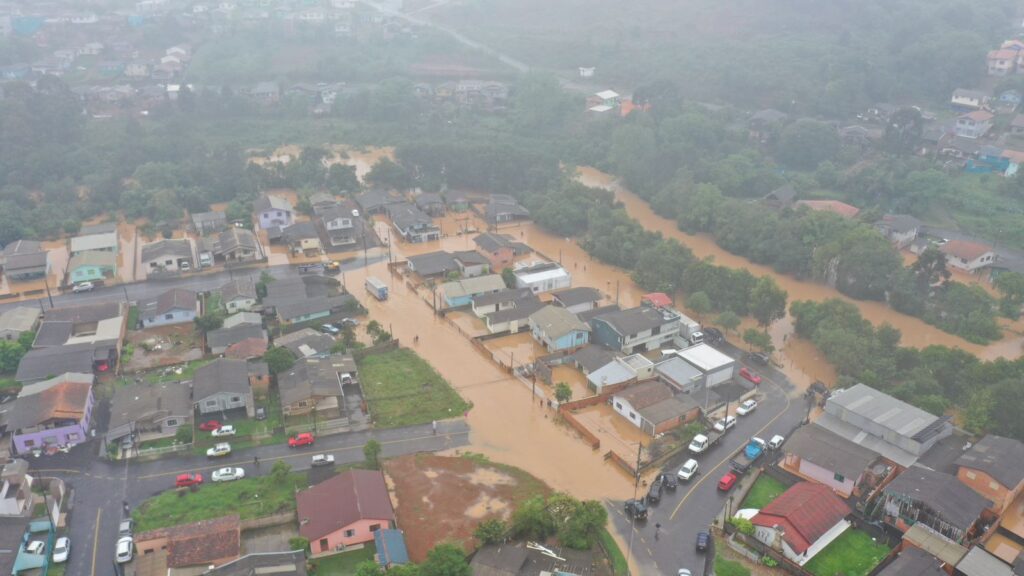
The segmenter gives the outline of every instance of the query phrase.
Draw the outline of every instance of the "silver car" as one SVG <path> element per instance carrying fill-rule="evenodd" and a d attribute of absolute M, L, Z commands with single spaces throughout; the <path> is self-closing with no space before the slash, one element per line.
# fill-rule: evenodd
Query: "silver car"
<path fill-rule="evenodd" d="M 120 538 L 117 542 L 115 559 L 117 563 L 126 563 L 132 560 L 134 549 L 134 542 L 132 537 L 127 536 Z"/>
<path fill-rule="evenodd" d="M 244 478 L 245 474 L 244 469 L 240 468 L 226 467 L 217 470 L 212 473 L 212 482 L 223 482 L 236 480 Z"/>

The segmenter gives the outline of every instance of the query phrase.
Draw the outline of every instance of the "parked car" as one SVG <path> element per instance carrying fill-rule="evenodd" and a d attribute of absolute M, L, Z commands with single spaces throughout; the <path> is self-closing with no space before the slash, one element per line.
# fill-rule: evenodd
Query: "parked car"
<path fill-rule="evenodd" d="M 664 487 L 669 490 L 673 491 L 677 489 L 678 485 L 678 481 L 677 476 L 668 472 L 663 472 L 660 477 Z"/>
<path fill-rule="evenodd" d="M 233 436 L 236 432 L 235 428 L 231 425 L 224 425 L 212 431 L 211 435 L 214 437 Z"/>
<path fill-rule="evenodd" d="M 131 518 L 127 518 L 120 521 L 118 535 L 119 537 L 128 536 L 132 536 L 134 531 L 134 522 Z"/>
<path fill-rule="evenodd" d="M 30 554 L 37 554 L 41 555 L 45 553 L 46 546 L 45 542 L 36 540 L 28 542 L 25 547 L 25 551 Z"/>
<path fill-rule="evenodd" d="M 217 470 L 212 473 L 212 482 L 223 482 L 236 480 L 244 478 L 245 474 L 244 469 L 240 468 L 226 467 Z"/>
<path fill-rule="evenodd" d="M 335 459 L 333 455 L 325 454 L 317 454 L 317 455 L 312 456 L 311 466 L 316 467 L 333 465 L 335 463 Z"/>
<path fill-rule="evenodd" d="M 697 533 L 696 542 L 696 550 L 699 552 L 703 552 L 707 551 L 709 544 L 710 538 L 710 534 L 705 531 L 701 531 Z"/>
<path fill-rule="evenodd" d="M 198 473 L 185 473 L 177 475 L 175 482 L 175 487 L 187 487 L 202 484 L 203 480 L 202 474 Z M 122 521 L 122 536 L 131 535 L 130 530 L 126 535 L 124 532 L 124 527 L 125 525 Z"/>
<path fill-rule="evenodd" d="M 711 327 L 704 327 L 703 331 L 706 343 L 714 345 L 719 344 L 725 341 L 724 336 L 721 331 L 715 328 Z"/>
<path fill-rule="evenodd" d="M 336 335 L 340 333 L 340 329 L 332 324 L 326 323 L 321 325 L 322 331 L 328 333 L 332 335 Z"/>
<path fill-rule="evenodd" d="M 343 327 L 349 326 L 354 327 L 359 325 L 359 320 L 355 318 L 348 317 L 341 320 L 339 324 Z"/>
<path fill-rule="evenodd" d="M 725 491 L 731 490 L 737 481 L 738 477 L 736 473 L 732 471 L 729 471 L 721 478 L 718 484 L 718 490 Z"/>
<path fill-rule="evenodd" d="M 678 479 L 684 481 L 689 481 L 697 474 L 699 467 L 698 462 L 694 459 L 688 459 L 677 472 Z"/>
<path fill-rule="evenodd" d="M 760 384 L 762 380 L 761 376 L 755 372 L 751 370 L 744 366 L 739 372 L 740 376 L 756 385 Z"/>
<path fill-rule="evenodd" d="M 266 409 L 262 407 L 257 407 L 255 413 L 255 420 L 264 420 L 267 418 Z"/>
<path fill-rule="evenodd" d="M 210 420 L 200 424 L 198 427 L 201 431 L 212 431 L 216 430 L 221 427 L 220 422 L 215 420 Z"/>
<path fill-rule="evenodd" d="M 185 272 L 187 272 L 191 270 L 191 265 L 188 261 L 184 261 L 180 263 L 179 267 L 180 271 Z"/>
<path fill-rule="evenodd" d="M 126 563 L 132 560 L 134 548 L 134 542 L 132 537 L 122 537 L 117 542 L 115 559 L 117 563 Z"/>
<path fill-rule="evenodd" d="M 79 293 L 89 292 L 95 289 L 95 285 L 91 282 L 79 282 L 81 283 L 74 284 L 72 288 L 72 292 L 76 294 Z"/>
<path fill-rule="evenodd" d="M 768 355 L 762 352 L 749 352 L 744 355 L 751 362 L 763 365 L 767 365 L 770 363 L 770 359 Z"/>
<path fill-rule="evenodd" d="M 222 457 L 227 455 L 231 453 L 231 447 L 229 443 L 223 442 L 217 444 L 210 448 L 206 452 L 207 457 Z"/>
<path fill-rule="evenodd" d="M 315 441 L 314 435 L 311 433 L 301 433 L 288 439 L 288 447 L 297 447 L 309 445 L 313 445 Z"/>
<path fill-rule="evenodd" d="M 70 545 L 71 547 L 70 539 L 66 536 L 62 536 L 56 540 L 54 547 L 52 559 L 54 563 L 63 563 L 67 561 L 70 553 Z"/>
<path fill-rule="evenodd" d="M 736 422 L 736 418 L 733 416 L 726 416 L 726 417 L 717 421 L 713 426 L 714 430 L 719 432 L 723 432 L 735 426 Z"/>
<path fill-rule="evenodd" d="M 645 520 L 647 517 L 647 507 L 643 499 L 633 499 L 625 501 L 625 511 L 627 516 L 634 520 Z"/>
<path fill-rule="evenodd" d="M 692 572 L 690 570 L 686 569 L 679 569 L 677 573 L 677 576 L 692 576 Z"/>
<path fill-rule="evenodd" d="M 663 489 L 663 483 L 660 474 L 650 485 L 647 495 L 647 503 L 659 503 Z"/>
<path fill-rule="evenodd" d="M 781 447 L 785 440 L 785 437 L 781 435 L 775 435 L 768 441 L 768 448 L 771 450 L 777 450 Z"/>
<path fill-rule="evenodd" d="M 756 401 L 752 399 L 748 399 L 741 404 L 736 410 L 736 414 L 740 416 L 744 416 L 751 413 L 756 409 L 758 405 Z"/>

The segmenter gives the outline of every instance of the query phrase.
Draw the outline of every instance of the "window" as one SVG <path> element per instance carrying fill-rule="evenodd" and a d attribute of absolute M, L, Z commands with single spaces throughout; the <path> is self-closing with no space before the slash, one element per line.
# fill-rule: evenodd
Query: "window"
<path fill-rule="evenodd" d="M 380 530 L 381 526 L 380 524 L 374 524 L 369 527 L 371 533 Z"/>
<path fill-rule="evenodd" d="M 166 426 L 171 427 L 175 427 L 179 425 L 178 420 L 173 418 L 166 420 Z"/>
<path fill-rule="evenodd" d="M 354 537 L 355 535 L 355 530 L 353 529 L 348 529 L 350 530 L 345 530 L 344 535 L 346 537 Z"/>
<path fill-rule="evenodd" d="M 326 538 L 322 538 L 324 539 L 320 539 L 319 543 L 321 551 L 325 551 L 328 550 L 329 546 L 328 539 Z"/>
<path fill-rule="evenodd" d="M 838 482 L 845 482 L 845 478 L 842 474 L 836 473 L 834 475 L 834 479 Z"/>
<path fill-rule="evenodd" d="M 630 411 L 629 414 L 630 419 L 636 420 L 637 418 L 637 414 L 634 412 Z"/>
<path fill-rule="evenodd" d="M 989 488 L 993 490 L 997 490 L 999 489 L 999 485 L 998 483 L 994 481 L 990 481 L 989 484 Z"/>
<path fill-rule="evenodd" d="M 67 436 L 67 440 L 70 442 L 76 442 L 80 440 L 81 438 L 79 434 L 77 433 L 69 433 Z"/>
<path fill-rule="evenodd" d="M 967 471 L 966 471 L 965 475 L 968 479 L 972 480 L 976 479 L 977 475 L 975 472 L 969 470 Z"/>
<path fill-rule="evenodd" d="M 31 447 L 35 446 L 35 441 L 31 439 L 25 439 L 24 442 L 25 447 Z"/>
<path fill-rule="evenodd" d="M 215 400 L 207 400 L 204 404 L 208 407 L 216 407 L 217 405 L 217 401 Z"/>
<path fill-rule="evenodd" d="M 173 320 L 174 318 L 174 317 L 173 313 L 169 313 L 164 315 L 164 319 L 167 320 Z"/>
<path fill-rule="evenodd" d="M 231 398 L 231 402 L 239 402 L 241 401 L 241 397 L 239 396 L 232 396 Z"/>
<path fill-rule="evenodd" d="M 617 402 L 615 404 L 616 409 L 621 410 L 623 409 L 623 407 L 621 403 Z"/>

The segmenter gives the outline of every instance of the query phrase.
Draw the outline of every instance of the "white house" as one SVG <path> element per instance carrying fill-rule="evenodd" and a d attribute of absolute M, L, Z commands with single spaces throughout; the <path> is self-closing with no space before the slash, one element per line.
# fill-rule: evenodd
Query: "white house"
<path fill-rule="evenodd" d="M 241 311 L 248 311 L 253 309 L 257 303 L 257 294 L 255 284 L 251 277 L 239 277 L 231 280 L 220 288 L 222 304 L 229 315 Z"/>
<path fill-rule="evenodd" d="M 286 199 L 277 196 L 265 195 L 255 201 L 253 207 L 259 227 L 263 229 L 278 227 L 284 228 L 293 224 L 294 209 L 290 202 Z"/>
<path fill-rule="evenodd" d="M 195 292 L 179 288 L 175 288 L 164 292 L 155 298 L 139 301 L 139 316 L 145 328 L 192 322 L 197 316 L 197 300 Z"/>
<path fill-rule="evenodd" d="M 955 268 L 969 272 L 974 272 L 984 267 L 992 265 L 995 259 L 995 255 L 991 247 L 979 243 L 962 240 L 951 240 L 938 247 L 946 256 L 948 265 Z"/>
<path fill-rule="evenodd" d="M 517 288 L 530 288 L 534 294 L 548 292 L 570 287 L 572 282 L 572 277 L 563 267 L 556 263 L 547 263 L 536 262 L 514 268 L 514 273 Z"/>
<path fill-rule="evenodd" d="M 810 482 L 801 482 L 792 486 L 762 509 L 750 520 L 755 528 L 755 538 L 768 546 L 780 551 L 787 559 L 802 566 L 849 528 L 851 524 L 846 518 L 851 514 L 851 510 L 829 487 Z"/>
<path fill-rule="evenodd" d="M 953 93 L 951 99 L 951 103 L 954 108 L 973 110 L 981 109 L 987 100 L 988 96 L 983 92 L 974 90 L 960 89 L 956 89 Z"/>

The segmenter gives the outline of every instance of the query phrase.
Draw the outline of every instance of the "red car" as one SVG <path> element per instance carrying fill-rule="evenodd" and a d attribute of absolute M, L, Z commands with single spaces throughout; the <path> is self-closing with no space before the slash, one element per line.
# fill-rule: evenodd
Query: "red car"
<path fill-rule="evenodd" d="M 215 420 L 211 420 L 203 423 L 198 426 L 199 430 L 204 431 L 213 431 L 221 428 L 221 423 Z"/>
<path fill-rule="evenodd" d="M 730 471 L 723 476 L 720 480 L 718 484 L 718 489 L 722 491 L 729 491 L 734 486 L 738 479 L 737 475 L 734 472 Z"/>
<path fill-rule="evenodd" d="M 755 372 L 743 366 L 740 371 L 740 375 L 744 378 L 756 385 L 760 384 L 762 380 L 761 376 Z"/>
<path fill-rule="evenodd" d="M 197 473 L 186 473 L 176 476 L 175 487 L 187 487 L 202 484 L 203 478 L 201 474 Z"/>
<path fill-rule="evenodd" d="M 301 433 L 288 439 L 288 443 L 289 447 L 297 447 L 309 445 L 314 445 L 315 439 L 312 433 Z"/>

